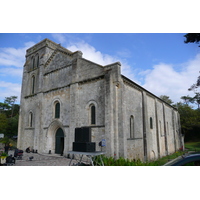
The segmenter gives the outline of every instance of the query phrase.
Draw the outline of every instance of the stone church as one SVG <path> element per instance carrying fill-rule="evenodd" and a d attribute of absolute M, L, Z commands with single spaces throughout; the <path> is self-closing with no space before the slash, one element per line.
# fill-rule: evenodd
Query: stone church
<path fill-rule="evenodd" d="M 26 60 L 24 65 L 21 95 L 21 106 L 18 135 L 18 147 L 24 150 L 29 146 L 41 153 L 49 153 L 50 149 L 52 153 L 67 155 L 72 149 L 72 144 L 74 140 L 75 127 L 91 127 L 92 137 L 92 142 L 96 142 L 96 151 L 106 151 L 106 156 L 111 156 L 117 158 L 122 157 L 132 159 L 139 159 L 143 161 L 155 160 L 166 155 L 173 153 L 184 145 L 182 139 L 180 128 L 180 120 L 178 111 L 173 107 L 121 74 L 121 64 L 118 62 L 103 66 L 86 59 L 82 57 L 82 51 L 72 52 L 48 39 L 45 39 L 26 51 Z M 106 140 L 106 144 L 103 148 L 99 146 L 99 141 Z"/>

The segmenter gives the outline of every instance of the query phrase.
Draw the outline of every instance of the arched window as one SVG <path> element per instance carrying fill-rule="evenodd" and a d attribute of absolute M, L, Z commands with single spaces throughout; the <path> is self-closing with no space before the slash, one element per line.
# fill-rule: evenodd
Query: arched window
<path fill-rule="evenodd" d="M 32 76 L 31 85 L 31 94 L 34 94 L 35 92 L 35 76 Z"/>
<path fill-rule="evenodd" d="M 60 118 L 60 103 L 58 102 L 56 102 L 55 107 L 55 118 Z"/>
<path fill-rule="evenodd" d="M 134 118 L 131 114 L 130 121 L 130 138 L 134 138 Z"/>
<path fill-rule="evenodd" d="M 91 119 L 91 123 L 92 125 L 96 124 L 96 109 L 94 105 L 92 104 L 90 107 L 91 116 L 90 114 Z"/>
<path fill-rule="evenodd" d="M 150 119 L 150 129 L 153 129 L 153 120 L 151 116 Z"/>
<path fill-rule="evenodd" d="M 29 114 L 29 127 L 33 127 L 33 113 L 31 111 Z"/>

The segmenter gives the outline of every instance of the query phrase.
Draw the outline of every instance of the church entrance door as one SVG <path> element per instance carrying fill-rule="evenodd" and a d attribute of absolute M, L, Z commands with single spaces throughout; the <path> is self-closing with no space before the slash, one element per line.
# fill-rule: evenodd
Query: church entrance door
<path fill-rule="evenodd" d="M 64 146 L 64 134 L 62 129 L 60 127 L 56 132 L 55 139 L 56 143 L 55 141 L 55 153 L 58 154 L 63 154 Z"/>

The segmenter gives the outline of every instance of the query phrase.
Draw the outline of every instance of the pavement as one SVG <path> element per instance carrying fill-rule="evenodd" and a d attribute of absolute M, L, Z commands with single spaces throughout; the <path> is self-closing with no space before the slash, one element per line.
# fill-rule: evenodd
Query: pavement
<path fill-rule="evenodd" d="M 33 152 L 29 153 L 24 152 L 21 160 L 16 159 L 15 164 L 11 165 L 12 166 L 69 166 L 70 160 L 72 160 L 63 156 L 61 156 L 57 154 L 49 154 L 31 153 Z M 11 155 L 11 153 L 13 157 L 15 151 L 11 150 L 8 153 L 8 155 Z M 71 165 L 75 165 L 77 164 L 76 160 L 73 159 Z M 32 157 L 33 155 L 33 160 L 32 158 L 31 162 L 29 158 Z M 88 162 L 87 157 L 85 161 L 86 163 Z"/>

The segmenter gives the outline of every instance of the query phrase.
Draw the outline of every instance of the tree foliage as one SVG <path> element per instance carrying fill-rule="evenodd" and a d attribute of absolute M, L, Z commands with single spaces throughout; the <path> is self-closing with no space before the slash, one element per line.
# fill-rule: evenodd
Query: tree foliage
<path fill-rule="evenodd" d="M 16 96 L 12 96 L 10 97 L 6 97 L 3 103 L 1 101 L 0 104 L 0 133 L 4 133 L 6 137 L 11 137 L 15 135 L 17 135 L 18 129 L 18 124 L 19 112 L 19 108 L 20 108 L 18 104 L 15 104 L 17 97 Z"/>
<path fill-rule="evenodd" d="M 194 109 L 190 106 L 186 104 L 180 102 L 176 104 L 176 106 L 179 112 L 181 121 L 181 126 L 183 130 L 184 128 L 184 131 L 188 131 L 189 130 L 193 128 L 191 127 L 198 126 L 200 127 L 200 112 L 197 108 L 196 110 Z"/>
<path fill-rule="evenodd" d="M 188 95 L 186 96 L 182 96 L 181 98 L 187 106 L 188 105 L 190 104 L 188 103 L 194 103 L 194 99 Z"/>
<path fill-rule="evenodd" d="M 10 109 L 11 107 L 6 103 L 4 103 L 0 102 L 0 113 Z"/>
<path fill-rule="evenodd" d="M 169 98 L 171 97 L 164 95 L 160 95 L 162 96 L 158 97 L 167 103 L 171 105 L 173 104 L 173 101 Z"/>
<path fill-rule="evenodd" d="M 13 142 L 14 141 L 9 138 L 10 137 L 5 136 L 5 137 L 0 139 L 0 143 L 2 143 L 6 145 L 7 144 L 9 144 Z"/>
<path fill-rule="evenodd" d="M 197 43 L 197 45 L 200 41 L 200 33 L 188 33 L 185 35 L 183 36 L 187 39 L 183 42 L 188 43 Z"/>
<path fill-rule="evenodd" d="M 191 86 L 191 87 L 187 90 L 192 91 L 196 94 L 195 95 L 192 99 L 194 104 L 195 103 L 198 107 L 199 110 L 200 106 L 200 94 L 197 90 L 198 87 L 199 89 L 200 85 L 200 75 L 197 79 L 197 82 Z"/>
<path fill-rule="evenodd" d="M 197 79 L 196 83 L 195 83 L 191 86 L 189 86 L 191 87 L 187 90 L 192 91 L 197 94 L 198 93 L 197 90 L 200 86 L 200 76 L 198 76 Z"/>
<path fill-rule="evenodd" d="M 6 115 L 4 113 L 0 113 L 0 133 L 5 133 L 8 127 L 8 121 Z"/>
<path fill-rule="evenodd" d="M 185 96 L 183 96 L 180 98 L 184 101 L 182 102 L 184 103 L 180 102 L 175 105 L 177 108 L 179 112 L 180 116 L 181 126 L 182 132 L 185 136 L 185 141 L 191 140 L 195 138 L 199 138 L 200 140 L 200 115 L 199 102 L 200 104 L 199 97 L 200 97 L 199 93 L 194 96 L 195 97 L 190 97 L 189 95 Z M 196 109 L 194 108 L 194 104 L 198 105 L 198 108 Z"/>
<path fill-rule="evenodd" d="M 200 40 L 200 33 L 188 33 L 183 36 L 187 39 L 183 42 L 188 43 L 195 43 L 199 44 Z M 187 90 L 191 91 L 194 91 L 196 94 L 196 90 L 200 85 L 200 76 L 198 76 L 197 79 L 196 83 L 195 83 Z"/>
<path fill-rule="evenodd" d="M 186 137 L 186 139 L 195 137 L 196 138 L 200 138 L 200 111 L 199 107 L 200 103 L 200 93 L 196 93 L 194 97 L 190 97 L 189 95 L 185 96 L 183 96 L 179 99 L 183 100 L 183 102 L 179 102 L 174 104 L 170 97 L 166 95 L 161 95 L 160 98 L 161 99 L 167 103 L 177 108 L 180 115 L 180 120 L 182 132 Z M 198 107 L 196 110 L 194 105 L 198 105 Z"/>

